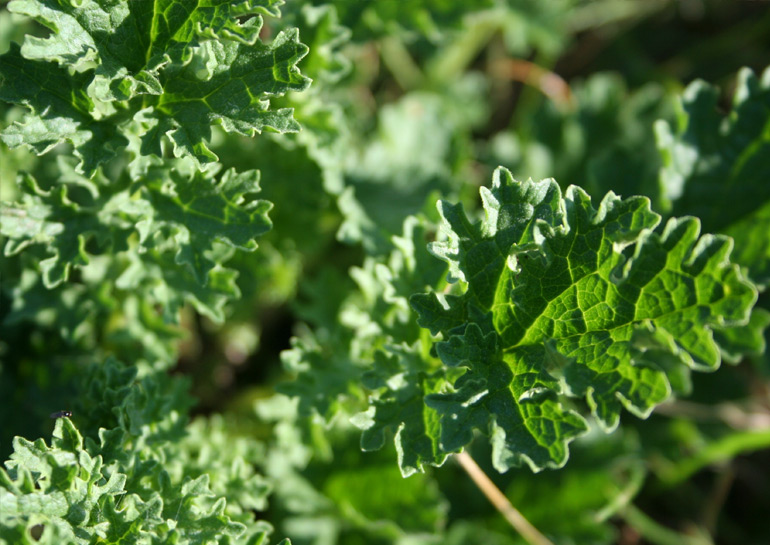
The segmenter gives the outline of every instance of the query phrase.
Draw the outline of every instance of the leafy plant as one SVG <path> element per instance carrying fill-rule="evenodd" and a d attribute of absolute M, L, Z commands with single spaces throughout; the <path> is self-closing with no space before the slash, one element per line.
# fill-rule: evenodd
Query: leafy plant
<path fill-rule="evenodd" d="M 756 478 L 749 505 L 736 516 L 724 491 L 741 477 L 733 469 L 712 480 L 709 468 L 770 446 L 767 405 L 768 241 L 770 74 L 740 69 L 729 113 L 721 113 L 719 88 L 697 80 L 679 93 L 672 79 L 637 84 L 607 72 L 567 83 L 554 73 L 567 44 L 601 29 L 644 24 L 653 7 L 618 8 L 612 0 L 528 2 L 376 2 L 350 3 L 243 1 L 13 0 L 0 13 L 0 190 L 0 228 L 4 241 L 0 355 L 1 430 L 0 544 L 120 543 L 259 544 L 274 535 L 304 544 L 363 543 L 620 543 L 620 533 L 663 543 L 764 543 L 768 531 L 750 518 L 770 495 L 770 485 Z M 707 496 L 697 531 L 687 530 L 688 506 Z"/>

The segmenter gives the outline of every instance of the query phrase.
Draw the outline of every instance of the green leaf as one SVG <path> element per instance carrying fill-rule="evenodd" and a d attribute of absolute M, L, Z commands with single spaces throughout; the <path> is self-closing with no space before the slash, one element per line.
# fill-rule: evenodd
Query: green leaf
<path fill-rule="evenodd" d="M 417 294 L 410 300 L 420 316 L 419 323 L 444 337 L 436 349 L 445 365 L 467 369 L 451 393 L 431 395 L 426 401 L 442 413 L 442 446 L 459 449 L 470 440 L 473 427 L 490 431 L 494 464 L 500 471 L 523 459 L 535 469 L 566 463 L 568 442 L 586 428 L 581 417 L 561 404 L 558 395 L 584 396 L 600 424 L 609 431 L 617 427 L 622 406 L 643 418 L 672 391 L 666 373 L 646 353 L 668 353 L 680 364 L 701 372 L 716 369 L 722 358 L 713 337 L 714 328 L 746 322 L 757 291 L 728 260 L 731 244 L 727 237 L 699 234 L 699 222 L 695 218 L 671 219 L 661 234 L 653 232 L 659 220 L 643 196 L 622 200 L 610 192 L 595 210 L 586 192 L 571 186 L 563 196 L 554 180 L 518 182 L 504 169 L 496 170 L 491 190 L 481 188 L 484 217 L 478 224 L 467 218 L 460 205 L 438 204 L 449 240 L 432 244 L 432 252 L 449 263 L 452 276 L 467 285 L 463 295 Z"/>
<path fill-rule="evenodd" d="M 53 31 L 52 35 L 46 38 L 27 36 L 22 53 L 28 59 L 54 60 L 63 65 L 69 65 L 80 71 L 90 67 L 95 62 L 101 65 L 96 73 L 112 82 L 122 76 L 121 87 L 142 87 L 152 80 L 152 75 L 137 68 L 142 62 L 166 54 L 174 54 L 174 61 L 187 58 L 191 49 L 207 38 L 225 39 L 253 44 L 258 38 L 258 30 L 240 22 L 238 18 L 260 13 L 275 16 L 281 15 L 278 9 L 283 0 L 250 0 L 238 2 L 182 2 L 178 0 L 165 0 L 154 4 L 123 2 L 112 2 L 105 5 L 92 0 L 75 3 L 64 3 L 47 0 L 14 0 L 9 3 L 9 11 L 30 16 Z"/>
<path fill-rule="evenodd" d="M 425 404 L 425 397 L 446 389 L 447 380 L 442 372 L 428 372 L 428 366 L 413 347 L 389 347 L 390 356 L 380 352 L 375 355 L 374 369 L 364 377 L 366 386 L 374 390 L 385 390 L 371 399 L 369 410 L 354 417 L 352 422 L 362 430 L 361 447 L 365 451 L 378 450 L 385 444 L 386 432 L 393 432 L 401 475 L 407 477 L 423 469 L 424 464 L 442 466 L 452 448 L 440 443 L 440 413 L 434 408 Z"/>
<path fill-rule="evenodd" d="M 34 544 L 35 525 L 43 525 L 39 543 L 160 543 L 175 542 L 205 544 L 214 542 L 259 543 L 272 530 L 266 523 L 254 521 L 253 509 L 263 510 L 269 486 L 252 468 L 252 464 L 263 463 L 264 451 L 254 439 L 233 436 L 219 417 L 207 422 L 199 421 L 186 428 L 185 413 L 190 405 L 188 381 L 162 372 L 138 376 L 136 367 L 127 367 L 112 359 L 80 369 L 79 398 L 73 412 L 82 425 L 79 432 L 68 418 L 58 419 L 51 448 L 40 439 L 33 443 L 17 437 L 7 471 L 0 470 L 0 541 L 11 535 L 28 536 L 14 543 Z"/>
<path fill-rule="evenodd" d="M 441 0 L 416 0 L 407 4 L 387 2 L 365 1 L 354 3 L 348 3 L 338 6 L 343 23 L 352 29 L 355 41 L 364 41 L 395 34 L 413 38 L 423 37 L 435 42 L 440 41 L 446 32 L 460 28 L 463 22 L 463 18 L 471 13 L 483 10 L 495 4 L 489 0 L 484 0 L 470 4 Z"/>
<path fill-rule="evenodd" d="M 376 452 L 362 452 L 358 447 L 357 432 L 341 419 L 320 431 L 329 443 L 330 455 L 309 457 L 306 447 L 300 442 L 292 408 L 285 398 L 279 397 L 258 401 L 258 411 L 262 418 L 281 421 L 274 435 L 276 441 L 269 446 L 267 472 L 277 485 L 270 507 L 286 514 L 280 525 L 294 540 L 321 545 L 352 541 L 392 543 L 423 543 L 427 538 L 432 544 L 434 535 L 443 526 L 447 509 L 442 493 L 432 475 L 420 474 L 407 479 L 401 478 L 395 464 L 396 454 L 391 446 Z"/>
<path fill-rule="evenodd" d="M 631 92 L 619 74 L 598 72 L 581 81 L 570 82 L 575 107 L 566 107 L 551 100 L 542 100 L 537 109 L 522 109 L 515 125 L 491 139 L 488 163 L 506 165 L 516 177 L 539 179 L 553 177 L 558 181 L 580 186 L 592 195 L 602 195 L 611 190 L 620 195 L 647 195 L 656 206 L 659 192 L 658 179 L 661 161 L 655 142 L 654 121 L 673 119 L 673 93 L 667 93 L 662 85 L 650 82 Z"/>
<path fill-rule="evenodd" d="M 7 470 L 0 469 L 0 525 L 5 538 L 12 527 L 28 536 L 33 525 L 40 524 L 44 526 L 41 542 L 50 544 L 51 534 L 56 534 L 67 542 L 78 542 L 76 535 L 100 536 L 104 534 L 104 526 L 101 520 L 101 506 L 111 498 L 125 494 L 126 475 L 118 472 L 104 470 L 102 457 L 93 457 L 83 449 L 83 438 L 68 418 L 57 419 L 52 445 L 48 447 L 41 439 L 33 443 L 18 437 L 14 440 L 14 453 L 6 464 Z"/>
<path fill-rule="evenodd" d="M 229 169 L 216 180 L 206 173 L 191 169 L 182 168 L 185 163 L 178 161 L 174 168 L 151 169 L 135 186 L 144 194 L 149 205 L 137 210 L 137 226 L 142 242 L 152 235 L 165 229 L 171 229 L 178 248 L 175 262 L 188 265 L 201 285 L 206 285 L 209 273 L 216 264 L 210 253 L 213 243 L 220 241 L 235 248 L 248 251 L 257 249 L 256 237 L 268 231 L 272 225 L 266 214 L 273 205 L 269 202 L 255 199 L 253 195 L 259 192 L 259 172 L 254 170 L 236 173 L 235 169 Z"/>
<path fill-rule="evenodd" d="M 210 485 L 211 491 L 218 497 L 228 498 L 226 512 L 233 518 L 237 517 L 243 522 L 251 516 L 251 511 L 264 511 L 267 506 L 267 497 L 272 487 L 265 479 L 255 472 L 254 465 L 263 463 L 265 454 L 263 445 L 253 438 L 235 435 L 222 415 L 215 415 L 210 418 L 198 418 L 186 428 L 187 435 L 179 444 L 175 462 L 182 471 L 193 477 L 206 474 L 211 478 Z"/>
<path fill-rule="evenodd" d="M 450 452 L 460 450 L 471 441 L 473 428 L 489 429 L 494 467 L 500 471 L 526 463 L 535 471 L 548 467 L 559 467 L 566 463 L 568 456 L 568 443 L 587 429 L 585 422 L 578 414 L 565 408 L 553 394 L 559 390 L 558 383 L 543 370 L 545 366 L 544 355 L 531 347 L 524 348 L 512 358 L 502 355 L 495 332 L 484 335 L 476 324 L 469 324 L 464 335 L 454 335 L 446 342 L 437 344 L 438 353 L 444 363 L 452 367 L 470 367 L 468 371 L 454 383 L 454 393 L 436 393 L 426 398 L 426 403 L 440 414 L 441 448 Z"/>
<path fill-rule="evenodd" d="M 301 418 L 320 416 L 328 426 L 338 414 L 353 414 L 352 423 L 362 430 L 361 448 L 368 451 L 381 449 L 390 434 L 394 434 L 400 469 L 405 477 L 422 470 L 425 464 L 441 465 L 448 453 L 439 446 L 436 412 L 424 403 L 425 396 L 440 391 L 448 383 L 439 361 L 427 353 L 420 329 L 406 299 L 409 295 L 440 283 L 447 266 L 428 254 L 424 241 L 433 236 L 433 226 L 423 218 L 411 216 L 404 221 L 402 236 L 391 238 L 391 251 L 387 258 L 367 258 L 362 267 L 351 268 L 350 275 L 359 287 L 343 303 L 336 315 L 336 326 L 327 331 L 323 326 L 314 336 L 304 335 L 292 340 L 293 349 L 282 353 L 284 368 L 294 375 L 294 380 L 279 386 L 280 392 L 296 397 Z"/>
<path fill-rule="evenodd" d="M 763 205 L 725 228 L 723 233 L 733 238 L 735 242 L 735 248 L 732 255 L 735 262 L 746 266 L 751 280 L 764 287 L 770 286 L 770 241 L 768 233 L 770 233 L 770 198 Z"/>
<path fill-rule="evenodd" d="M 738 363 L 744 354 L 751 354 L 757 356 L 765 353 L 767 347 L 764 332 L 770 324 L 770 311 L 758 306 L 753 309 L 748 323 L 744 325 L 715 330 L 715 337 L 722 351 L 724 359 L 732 363 Z"/>
<path fill-rule="evenodd" d="M 191 303 L 197 311 L 219 323 L 224 320 L 225 305 L 230 300 L 239 298 L 240 292 L 235 281 L 238 273 L 218 264 L 208 272 L 206 285 L 202 285 L 189 267 L 178 263 L 175 258 L 176 242 L 165 240 L 161 237 L 154 237 L 145 241 L 149 248 L 142 253 L 132 252 L 128 254 L 131 263 L 116 281 L 117 287 L 123 290 L 139 289 L 151 295 L 155 302 L 162 307 L 164 319 L 169 323 L 178 323 L 178 313 L 185 302 Z"/>
<path fill-rule="evenodd" d="M 127 139 L 119 133 L 114 121 L 95 115 L 96 105 L 86 92 L 86 87 L 90 79 L 87 74 L 70 74 L 63 68 L 48 63 L 22 58 L 18 45 L 12 43 L 10 51 L 0 57 L 0 100 L 24 106 L 30 110 L 30 114 L 22 121 L 13 123 L 1 132 L 0 136 L 5 144 L 12 148 L 24 145 L 31 147 L 38 155 L 43 154 L 61 142 L 69 142 L 73 146 L 75 155 L 80 159 L 80 169 L 91 174 L 98 166 L 113 157 L 117 151 L 128 143 Z"/>
<path fill-rule="evenodd" d="M 734 260 L 748 268 L 751 278 L 765 285 L 769 281 L 770 259 L 767 249 L 770 245 L 769 217 L 770 213 L 770 186 L 767 182 L 770 172 L 770 134 L 767 129 L 770 118 L 770 70 L 765 71 L 760 80 L 750 69 L 744 68 L 739 74 L 731 112 L 725 117 L 718 110 L 719 93 L 716 88 L 701 81 L 694 82 L 683 92 L 675 127 L 659 122 L 656 126 L 658 147 L 663 160 L 660 181 L 665 201 L 672 214 L 691 214 L 700 218 L 705 229 L 730 234 L 735 240 Z"/>
<path fill-rule="evenodd" d="M 438 487 L 427 478 L 402 479 L 397 470 L 392 464 L 362 464 L 357 467 L 343 468 L 332 473 L 323 485 L 323 490 L 347 519 L 357 526 L 368 527 L 379 533 L 390 532 L 397 535 L 403 532 L 435 532 L 441 524 L 446 507 L 441 500 Z"/>
<path fill-rule="evenodd" d="M 293 380 L 279 385 L 277 390 L 281 393 L 298 398 L 300 418 L 312 418 L 318 415 L 326 422 L 331 422 L 350 400 L 362 397 L 358 383 L 364 370 L 347 354 L 346 341 L 350 342 L 348 336 L 338 339 L 332 339 L 324 346 L 311 336 L 292 338 L 292 349 L 281 352 L 281 361 L 286 371 L 294 375 Z"/>
<path fill-rule="evenodd" d="M 204 79 L 192 64 L 168 78 L 154 108 L 142 118 L 148 126 L 142 140 L 142 152 L 161 156 L 160 135 L 167 134 L 173 144 L 175 156 L 190 156 L 203 163 L 217 160 L 204 142 L 210 138 L 210 126 L 219 122 L 226 131 L 251 136 L 264 130 L 279 132 L 295 132 L 300 129 L 290 109 L 270 110 L 268 97 L 306 89 L 310 81 L 300 74 L 295 64 L 305 55 L 307 48 L 299 42 L 298 31 L 281 32 L 269 46 L 258 42 L 252 45 L 230 43 L 217 47 L 212 45 L 210 55 L 217 67 L 211 76 Z"/>
<path fill-rule="evenodd" d="M 141 154 L 162 156 L 161 142 L 165 135 L 172 141 L 175 155 L 192 157 L 201 164 L 217 159 L 207 146 L 213 122 L 221 124 L 226 131 L 249 135 L 266 130 L 282 132 L 299 130 L 290 109 L 271 110 L 268 98 L 308 87 L 310 81 L 299 73 L 296 64 L 307 52 L 295 28 L 279 33 L 269 46 L 259 41 L 262 19 L 256 13 L 275 13 L 276 0 L 190 4 L 174 0 L 153 3 L 124 0 L 104 5 L 91 0 L 75 3 L 61 3 L 50 0 L 15 0 L 8 5 L 11 11 L 31 16 L 54 31 L 48 38 L 27 37 L 20 53 L 18 46 L 0 58 L 0 77 L 7 82 L 0 99 L 25 105 L 32 111 L 24 123 L 10 126 L 2 135 L 10 146 L 29 144 L 40 154 L 61 141 L 70 141 L 81 158 L 80 169 L 90 176 L 99 164 L 107 161 L 126 141 L 119 131 L 141 135 Z"/>
<path fill-rule="evenodd" d="M 632 501 L 644 483 L 646 468 L 635 435 L 621 432 L 607 436 L 590 435 L 573 443 L 569 465 L 564 470 L 535 474 L 522 470 L 511 471 L 509 483 L 504 490 L 506 496 L 532 524 L 556 543 L 588 543 L 609 545 L 618 541 L 617 531 L 610 519 Z M 553 517 L 554 509 L 563 516 Z"/>
<path fill-rule="evenodd" d="M 338 205 L 345 218 L 337 237 L 346 242 L 361 242 L 370 255 L 385 255 L 389 250 L 389 238 L 399 233 L 406 216 L 420 213 L 428 201 L 433 202 L 437 193 L 453 197 L 462 184 L 458 175 L 468 159 L 470 143 L 467 139 L 467 133 L 483 119 L 484 105 L 479 103 L 478 97 L 482 91 L 477 81 L 470 77 L 454 82 L 444 95 L 426 92 L 414 92 L 404 96 L 396 103 L 383 107 L 378 113 L 378 130 L 355 155 L 346 150 L 345 188 L 339 194 Z M 458 111 L 452 99 L 464 101 L 466 107 Z"/>
<path fill-rule="evenodd" d="M 288 24 L 299 27 L 303 39 L 309 48 L 309 52 L 303 63 L 303 71 L 314 80 L 330 84 L 337 83 L 351 71 L 351 60 L 341 52 L 342 46 L 348 43 L 351 35 L 350 29 L 339 24 L 338 11 L 334 4 L 324 4 L 316 6 L 309 4 L 294 3 L 286 7 L 290 10 L 297 10 L 296 13 L 287 13 L 284 19 Z M 312 90 L 317 91 L 324 88 L 315 86 Z"/>
<path fill-rule="evenodd" d="M 86 206 L 70 200 L 68 195 L 72 190 L 66 185 L 58 185 L 48 191 L 42 190 L 35 179 L 30 174 L 22 174 L 19 179 L 20 188 L 23 192 L 23 201 L 18 205 L 4 203 L 0 209 L 0 232 L 8 238 L 4 250 L 6 256 L 15 255 L 31 244 L 44 244 L 51 256 L 41 261 L 40 266 L 46 287 L 53 288 L 67 279 L 72 266 L 82 267 L 89 264 L 90 256 L 86 251 L 86 243 L 92 238 L 101 246 L 111 245 L 117 249 L 125 247 L 129 233 L 128 224 L 117 215 L 109 214 L 114 204 L 110 192 L 98 196 L 90 195 Z M 64 166 L 64 162 L 60 161 L 59 166 Z"/>

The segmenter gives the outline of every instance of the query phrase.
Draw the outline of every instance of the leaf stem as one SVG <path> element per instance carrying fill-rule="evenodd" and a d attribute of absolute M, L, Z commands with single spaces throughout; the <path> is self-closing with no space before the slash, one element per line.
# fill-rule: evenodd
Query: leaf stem
<path fill-rule="evenodd" d="M 494 506 L 526 541 L 531 545 L 555 545 L 542 534 L 515 508 L 501 491 L 483 471 L 468 453 L 463 451 L 455 455 L 456 459 L 474 482 Z"/>

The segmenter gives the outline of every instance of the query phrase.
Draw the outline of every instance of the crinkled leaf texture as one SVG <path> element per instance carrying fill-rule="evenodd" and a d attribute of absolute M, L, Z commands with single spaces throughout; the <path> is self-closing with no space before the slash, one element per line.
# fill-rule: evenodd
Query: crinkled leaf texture
<path fill-rule="evenodd" d="M 267 213 L 272 204 L 254 197 L 259 191 L 259 172 L 254 170 L 237 173 L 232 169 L 219 174 L 214 167 L 199 172 L 190 159 L 171 160 L 167 166 L 153 166 L 135 182 L 125 177 L 110 181 L 98 172 L 91 181 L 75 172 L 71 162 L 59 160 L 60 184 L 45 192 L 29 173 L 19 177 L 22 202 L 0 204 L 0 233 L 8 238 L 4 249 L 5 255 L 13 255 L 32 245 L 43 244 L 49 256 L 39 262 L 44 285 L 51 289 L 66 281 L 73 266 L 86 272 L 95 255 L 108 253 L 127 260 L 114 284 L 118 289 L 143 292 L 151 300 L 163 307 L 170 322 L 185 300 L 216 321 L 224 319 L 223 304 L 239 295 L 235 280 L 237 273 L 223 266 L 234 249 L 249 251 L 257 247 L 256 239 L 271 228 Z"/>
<path fill-rule="evenodd" d="M 0 471 L 0 545 L 116 544 L 125 543 L 149 544 L 172 543 L 206 545 L 213 543 L 240 545 L 264 543 L 272 529 L 265 521 L 255 520 L 253 510 L 264 510 L 270 486 L 252 467 L 265 456 L 259 442 L 229 433 L 221 418 L 200 419 L 187 427 L 185 414 L 191 405 L 187 381 L 161 373 L 138 376 L 137 368 L 125 366 L 113 359 L 79 368 L 82 395 L 74 401 L 74 418 L 79 422 L 79 430 L 69 418 L 58 418 L 50 447 L 41 438 L 33 443 L 17 436 L 14 442 L 14 452 Z"/>
<path fill-rule="evenodd" d="M 404 222 L 403 236 L 391 237 L 391 254 L 376 258 L 368 257 L 361 267 L 351 268 L 350 275 L 358 287 L 337 309 L 318 322 L 333 325 L 330 334 L 321 329 L 314 335 L 306 334 L 292 340 L 292 349 L 281 353 L 285 369 L 296 376 L 293 381 L 279 385 L 279 391 L 296 398 L 299 415 L 303 421 L 322 421 L 329 426 L 339 414 L 354 414 L 352 421 L 362 432 L 360 445 L 363 450 L 372 451 L 383 447 L 387 438 L 394 436 L 400 470 L 405 477 L 420 471 L 425 464 L 441 465 L 448 455 L 439 446 L 438 415 L 434 409 L 424 404 L 426 394 L 439 392 L 447 386 L 447 374 L 459 375 L 457 370 L 446 370 L 437 358 L 429 354 L 429 345 L 421 340 L 429 336 L 416 322 L 416 314 L 410 311 L 408 297 L 442 283 L 447 266 L 429 253 L 425 244 L 435 233 L 434 225 L 425 218 L 410 215 Z M 323 292 L 326 296 L 333 289 L 327 288 Z"/>
<path fill-rule="evenodd" d="M 40 529 L 41 543 L 83 543 L 82 535 L 104 536 L 105 526 L 101 520 L 100 512 L 106 502 L 115 502 L 119 496 L 125 493 L 126 475 L 116 472 L 106 472 L 101 456 L 91 457 L 83 448 L 83 439 L 69 420 L 64 418 L 57 421 L 53 444 L 49 448 L 41 439 L 33 443 L 21 438 L 14 439 L 14 453 L 6 465 L 8 471 L 0 470 L 0 537 L 8 543 L 34 543 L 31 532 L 34 525 L 43 525 Z"/>
<path fill-rule="evenodd" d="M 673 214 L 691 214 L 700 218 L 706 230 L 729 234 L 735 241 L 734 261 L 748 268 L 753 281 L 766 286 L 770 281 L 770 156 L 770 132 L 767 128 L 770 121 L 770 68 L 759 78 L 747 67 L 739 73 L 731 111 L 726 117 L 718 109 L 719 89 L 702 81 L 692 82 L 683 93 L 675 128 L 661 121 L 656 124 L 657 143 L 663 162 L 660 174 L 661 193 Z"/>
<path fill-rule="evenodd" d="M 208 509 L 201 509 L 200 499 L 212 495 L 208 487 L 208 475 L 184 482 L 181 487 L 173 487 L 167 473 L 161 473 L 158 486 L 163 495 L 156 492 L 147 499 L 126 489 L 127 475 L 104 466 L 101 456 L 91 456 L 83 446 L 83 438 L 70 420 L 62 418 L 57 421 L 53 444 L 49 448 L 41 439 L 33 443 L 18 437 L 14 442 L 14 453 L 7 465 L 8 471 L 0 470 L 0 542 L 19 544 L 104 543 L 157 543 L 167 539 L 184 539 L 186 543 L 204 544 L 225 536 L 236 537 L 245 531 L 244 525 L 231 521 L 224 513 L 226 501 L 222 498 Z"/>
<path fill-rule="evenodd" d="M 445 365 L 467 369 L 450 391 L 427 396 L 426 402 L 441 413 L 441 448 L 451 452 L 469 443 L 473 427 L 490 433 L 495 467 L 502 472 L 523 461 L 535 469 L 564 465 L 568 456 L 567 444 L 588 427 L 582 416 L 565 405 L 564 395 L 585 397 L 599 424 L 608 431 L 617 427 L 622 407 L 643 418 L 672 393 L 667 373 L 677 373 L 680 367 L 704 371 L 717 369 L 722 357 L 713 336 L 713 328 L 746 321 L 757 296 L 755 288 L 728 259 L 733 242 L 725 236 L 701 235 L 699 221 L 690 217 L 669 220 L 662 232 L 654 231 L 661 217 L 651 211 L 647 197 L 620 198 L 610 191 L 595 209 L 585 191 L 573 185 L 563 194 L 554 180 L 518 182 L 502 167 L 495 172 L 492 188 L 481 190 L 485 218 L 474 224 L 457 204 L 438 203 L 449 240 L 431 244 L 432 252 L 449 263 L 451 276 L 467 286 L 462 295 L 418 294 L 410 298 L 421 325 L 444 337 L 435 347 Z"/>
<path fill-rule="evenodd" d="M 175 239 L 179 247 L 175 262 L 189 265 L 199 283 L 205 285 L 210 271 L 215 267 L 216 263 L 209 254 L 213 241 L 220 241 L 235 248 L 248 251 L 254 250 L 257 246 L 255 238 L 270 230 L 271 224 L 267 214 L 273 204 L 253 197 L 259 190 L 259 171 L 253 170 L 238 173 L 233 169 L 226 170 L 217 181 L 193 168 L 184 173 L 180 172 L 181 162 L 173 169 L 151 169 L 142 182 L 142 192 L 150 206 L 143 206 L 137 228 L 143 241 L 153 234 L 166 229 L 176 233 Z"/>
<path fill-rule="evenodd" d="M 1 99 L 28 107 L 31 112 L 24 122 L 11 125 L 2 134 L 8 146 L 29 145 L 40 154 L 59 142 L 70 142 L 81 161 L 80 168 L 89 175 L 127 141 L 123 133 L 141 135 L 140 154 L 162 156 L 161 143 L 165 135 L 171 140 L 175 156 L 190 156 L 202 164 L 217 160 L 206 144 L 211 135 L 211 123 L 218 122 L 228 131 L 250 136 L 265 129 L 282 132 L 299 130 L 291 109 L 270 110 L 269 97 L 307 88 L 310 80 L 300 74 L 296 64 L 307 52 L 295 28 L 279 33 L 268 46 L 258 39 L 262 24 L 260 13 L 277 14 L 275 0 L 228 2 L 222 0 L 211 2 L 168 0 L 157 2 L 123 0 L 107 3 L 94 1 L 14 0 L 8 10 L 30 16 L 53 31 L 48 38 L 27 37 L 21 49 L 16 46 L 0 58 Z"/>

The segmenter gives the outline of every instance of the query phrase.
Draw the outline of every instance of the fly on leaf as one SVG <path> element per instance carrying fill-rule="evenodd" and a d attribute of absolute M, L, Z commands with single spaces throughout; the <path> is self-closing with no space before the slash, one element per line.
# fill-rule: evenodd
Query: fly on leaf
<path fill-rule="evenodd" d="M 50 414 L 50 418 L 55 419 L 66 417 L 68 418 L 72 416 L 72 412 L 68 410 L 62 410 Z"/>

